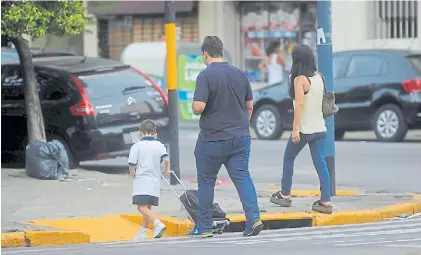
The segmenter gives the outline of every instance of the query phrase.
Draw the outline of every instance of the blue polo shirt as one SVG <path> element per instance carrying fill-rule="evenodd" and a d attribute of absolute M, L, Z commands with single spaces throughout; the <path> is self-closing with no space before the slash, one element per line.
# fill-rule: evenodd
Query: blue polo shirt
<path fill-rule="evenodd" d="M 250 83 L 243 71 L 226 62 L 211 63 L 207 68 L 199 73 L 196 82 L 196 89 L 194 95 L 194 101 L 200 101 L 206 103 L 206 107 L 201 115 L 199 124 L 201 130 L 199 136 L 200 141 L 215 141 L 226 140 L 244 136 L 250 136 L 250 132 L 249 128 L 250 124 L 249 118 L 246 109 L 246 101 L 253 100 L 253 95 Z"/>

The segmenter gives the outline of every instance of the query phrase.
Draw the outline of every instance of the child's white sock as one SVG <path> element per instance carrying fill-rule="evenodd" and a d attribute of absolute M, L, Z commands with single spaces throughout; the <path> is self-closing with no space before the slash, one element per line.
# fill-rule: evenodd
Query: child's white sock
<path fill-rule="evenodd" d="M 158 219 L 154 220 L 153 223 L 154 227 L 160 226 L 164 224 Z"/>
<path fill-rule="evenodd" d="M 147 227 L 146 229 L 143 225 L 142 227 L 141 225 L 140 230 L 139 232 L 143 233 L 147 231 Z"/>

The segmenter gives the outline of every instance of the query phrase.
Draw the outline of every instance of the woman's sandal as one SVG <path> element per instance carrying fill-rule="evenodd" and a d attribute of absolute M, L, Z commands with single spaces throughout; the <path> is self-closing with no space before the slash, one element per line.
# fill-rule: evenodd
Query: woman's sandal
<path fill-rule="evenodd" d="M 292 203 L 292 201 L 291 199 L 287 199 L 283 198 L 280 192 L 281 191 L 279 191 L 271 195 L 270 202 L 271 202 L 282 207 L 291 207 Z"/>
<path fill-rule="evenodd" d="M 315 202 L 314 202 L 312 206 L 312 209 L 313 211 L 325 214 L 332 214 L 333 209 L 331 205 L 325 205 L 319 200 Z"/>

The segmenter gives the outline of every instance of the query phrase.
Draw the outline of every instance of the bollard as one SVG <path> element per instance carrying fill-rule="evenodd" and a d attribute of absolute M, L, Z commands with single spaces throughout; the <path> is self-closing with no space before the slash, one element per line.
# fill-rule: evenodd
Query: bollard
<path fill-rule="evenodd" d="M 177 86 L 177 64 L 176 41 L 175 6 L 175 1 L 165 1 L 165 14 L 166 20 L 165 31 L 167 58 L 166 57 L 167 70 L 167 74 L 168 102 L 169 125 L 170 133 L 170 151 L 171 169 L 180 179 L 179 152 L 178 121 L 179 113 L 178 93 Z M 170 184 L 174 185 L 178 184 L 177 180 L 171 174 Z"/>
<path fill-rule="evenodd" d="M 317 5 L 317 17 L 318 21 L 317 34 L 318 66 L 320 73 L 322 73 L 326 82 L 326 87 L 328 91 L 334 91 L 333 76 L 333 63 L 332 40 L 331 8 L 331 0 L 318 0 Z M 325 148 L 325 157 L 330 176 L 331 190 L 331 195 L 336 196 L 336 187 L 335 164 L 335 133 L 334 116 L 332 115 L 326 119 L 327 133 Z"/>

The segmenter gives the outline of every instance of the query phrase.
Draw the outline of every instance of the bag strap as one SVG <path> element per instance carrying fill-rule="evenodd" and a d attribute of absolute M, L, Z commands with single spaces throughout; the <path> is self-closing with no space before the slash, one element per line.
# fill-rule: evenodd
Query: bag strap
<path fill-rule="evenodd" d="M 323 77 L 322 73 L 318 72 L 318 73 L 321 77 L 323 82 L 324 88 L 324 92 L 326 95 L 327 91 L 326 84 L 324 76 Z"/>

